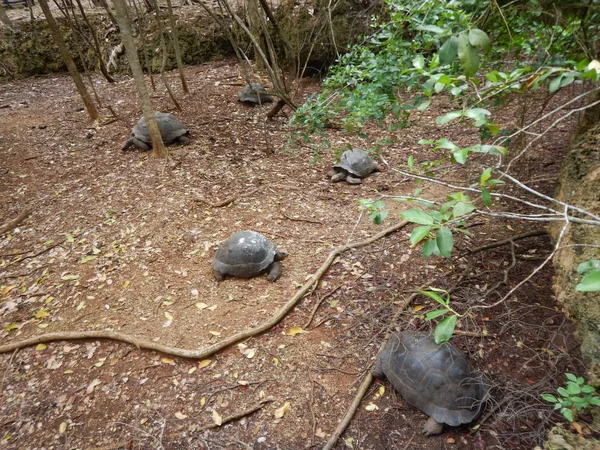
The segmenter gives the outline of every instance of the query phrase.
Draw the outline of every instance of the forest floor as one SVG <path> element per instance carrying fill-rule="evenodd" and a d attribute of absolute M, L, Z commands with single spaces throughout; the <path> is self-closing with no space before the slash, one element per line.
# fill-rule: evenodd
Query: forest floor
<path fill-rule="evenodd" d="M 175 73 L 168 74 L 184 111 L 176 112 L 162 85 L 152 94 L 156 110 L 172 112 L 191 129 L 191 144 L 171 147 L 169 161 L 155 160 L 148 151 L 120 149 L 141 114 L 132 80 L 123 76 L 113 85 L 94 77 L 100 99 L 120 116 L 114 122 L 105 108 L 103 125 L 91 124 L 69 77 L 62 74 L 0 84 L 0 225 L 28 210 L 32 213 L 18 227 L 0 236 L 0 346 L 48 333 L 114 330 L 151 343 L 192 350 L 205 348 L 271 319 L 323 264 L 334 247 L 364 240 L 399 222 L 400 211 L 415 206 L 387 198 L 412 194 L 417 184 L 393 171 L 413 155 L 420 161 L 434 155 L 417 141 L 449 136 L 460 145 L 476 143 L 479 135 L 465 124 L 454 123 L 439 129 L 432 119 L 454 108 L 440 96 L 429 111 L 412 115 L 409 128 L 394 131 L 369 125 L 367 138 L 331 129 L 326 136 L 338 152 L 352 146 L 372 148 L 377 138 L 391 139 L 379 152 L 390 165 L 357 185 L 330 182 L 327 173 L 335 159 L 334 150 L 289 138 L 288 116 L 265 121 L 268 105 L 252 108 L 236 101 L 243 83 L 237 62 L 221 61 L 185 69 L 190 94 L 180 92 Z M 422 284 L 452 290 L 452 306 L 461 313 L 471 306 L 498 305 L 461 318 L 453 342 L 468 354 L 474 367 L 486 374 L 492 395 L 478 429 L 447 427 L 440 436 L 424 437 L 418 432 L 428 417 L 403 401 L 386 380 L 375 380 L 336 449 L 530 449 L 543 442 L 544 431 L 560 419 L 538 395 L 564 383 L 563 372 L 582 373 L 572 326 L 554 301 L 551 266 L 543 269 L 501 303 L 497 301 L 532 272 L 552 250 L 548 236 L 540 235 L 472 254 L 467 250 L 544 228 L 536 222 L 508 222 L 483 216 L 475 218 L 471 236 L 457 236 L 454 257 L 426 259 L 408 243 L 409 225 L 366 246 L 341 253 L 314 288 L 276 326 L 201 359 L 182 358 L 113 340 L 99 339 L 53 341 L 0 354 L 0 449 L 289 449 L 322 448 L 345 415 L 388 330 L 431 329 L 423 314 L 436 308 L 428 298 L 418 295 L 404 311 L 397 310 Z M 273 283 L 263 277 L 214 281 L 210 263 L 217 248 L 232 232 L 250 229 L 261 232 L 290 252 L 279 280 Z M 515 177 L 552 196 L 574 124 L 561 121 L 513 165 Z M 493 111 L 502 128 L 515 129 L 523 118 L 538 117 L 545 94 L 536 94 Z M 358 207 L 362 198 L 386 199 L 390 215 L 383 225 L 374 225 Z M 479 180 L 479 169 L 448 165 L 441 176 L 454 183 Z M 425 182 L 421 197 L 442 202 L 449 191 Z M 298 101 L 319 88 L 316 82 L 304 79 Z M 499 202 L 496 208 L 527 213 L 523 205 Z M 237 198 L 223 207 L 213 205 L 233 196 Z M 526 195 L 507 185 L 502 192 Z"/>

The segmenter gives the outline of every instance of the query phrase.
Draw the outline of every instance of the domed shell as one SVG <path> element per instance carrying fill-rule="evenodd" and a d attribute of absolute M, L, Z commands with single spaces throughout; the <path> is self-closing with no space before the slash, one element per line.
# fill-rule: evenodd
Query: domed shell
<path fill-rule="evenodd" d="M 385 375 L 406 402 L 418 408 L 437 422 L 455 426 L 471 422 L 479 416 L 482 410 L 487 392 L 487 386 L 478 372 L 473 371 L 465 355 L 455 346 L 448 342 L 438 345 L 430 334 L 416 332 L 402 332 L 392 335 L 378 360 L 379 368 Z"/>
<path fill-rule="evenodd" d="M 219 273 L 230 275 L 236 277 L 248 278 L 257 275 L 268 267 L 275 259 L 275 253 L 276 245 L 262 234 L 252 231 L 243 231 L 235 233 L 222 244 L 216 253 L 212 263 L 212 268 Z"/>
<path fill-rule="evenodd" d="M 165 144 L 168 144 L 176 140 L 181 136 L 186 135 L 189 131 L 184 125 L 171 114 L 169 113 L 156 112 L 155 115 L 160 133 Z M 142 116 L 132 130 L 132 132 L 136 138 L 145 142 L 151 143 L 151 141 L 146 123 L 144 117 Z"/>
<path fill-rule="evenodd" d="M 378 166 L 369 156 L 364 150 L 358 148 L 354 148 L 343 153 L 338 163 L 332 167 L 345 170 L 348 172 L 361 178 L 368 176 L 372 172 L 378 170 Z"/>
<path fill-rule="evenodd" d="M 251 83 L 248 85 L 246 85 L 238 95 L 238 98 L 240 102 L 252 104 L 261 104 L 266 103 L 273 102 L 273 97 L 267 94 L 267 91 L 265 87 L 258 83 Z"/>

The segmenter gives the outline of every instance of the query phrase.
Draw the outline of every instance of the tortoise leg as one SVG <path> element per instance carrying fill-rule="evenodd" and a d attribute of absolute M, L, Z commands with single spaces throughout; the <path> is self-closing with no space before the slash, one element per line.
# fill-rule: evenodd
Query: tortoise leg
<path fill-rule="evenodd" d="M 374 366 L 372 370 L 372 376 L 376 378 L 383 378 L 385 375 L 383 371 L 383 366 L 381 354 L 377 356 Z"/>
<path fill-rule="evenodd" d="M 425 424 L 422 430 L 422 434 L 429 436 L 436 435 L 441 433 L 443 429 L 443 424 L 436 421 L 431 417 L 430 417 Z"/>
<path fill-rule="evenodd" d="M 183 145 L 186 145 L 190 143 L 190 139 L 186 136 L 182 135 L 183 136 L 180 136 L 175 140 L 179 143 Z"/>
<path fill-rule="evenodd" d="M 351 184 L 361 184 L 362 182 L 361 178 L 352 176 L 353 175 L 348 174 L 345 179 L 346 179 L 347 182 Z"/>
<path fill-rule="evenodd" d="M 267 279 L 270 281 L 276 281 L 277 279 L 280 275 L 282 270 L 282 266 L 280 262 L 276 261 L 274 261 L 267 269 L 269 273 L 268 274 Z"/>
<path fill-rule="evenodd" d="M 226 275 L 213 269 L 213 273 L 214 277 L 215 278 L 217 282 L 223 281 Z"/>
<path fill-rule="evenodd" d="M 132 137 L 125 142 L 122 147 L 122 150 L 128 149 L 130 147 L 134 145 L 134 138 Z"/>
<path fill-rule="evenodd" d="M 138 147 L 144 150 L 149 150 L 152 148 L 147 143 L 138 139 L 134 137 L 133 139 L 133 143 Z"/>
<path fill-rule="evenodd" d="M 347 175 L 347 172 L 343 171 L 333 171 L 331 172 L 330 173 L 332 182 L 338 182 L 343 180 L 346 179 Z"/>

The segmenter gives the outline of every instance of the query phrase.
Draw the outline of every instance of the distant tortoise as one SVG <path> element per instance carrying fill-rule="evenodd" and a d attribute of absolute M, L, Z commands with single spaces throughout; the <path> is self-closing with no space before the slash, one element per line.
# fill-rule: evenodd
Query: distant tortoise
<path fill-rule="evenodd" d="M 251 83 L 248 85 L 246 85 L 238 95 L 238 100 L 241 102 L 252 105 L 262 104 L 266 103 L 273 102 L 273 97 L 267 94 L 267 91 L 265 87 L 258 83 Z"/>
<path fill-rule="evenodd" d="M 212 263 L 213 272 L 217 281 L 222 281 L 226 275 L 243 278 L 248 278 L 256 276 L 264 272 L 268 272 L 267 280 L 274 281 L 280 276 L 282 268 L 281 261 L 289 254 L 284 250 L 277 250 L 275 244 L 262 234 L 252 231 L 242 231 L 235 233 L 222 244 L 217 251 Z"/>
<path fill-rule="evenodd" d="M 378 357 L 373 370 L 373 377 L 386 377 L 406 402 L 418 408 L 430 417 L 423 428 L 422 433 L 426 435 L 440 434 L 444 424 L 455 426 L 472 422 L 481 414 L 487 394 L 488 387 L 482 380 L 482 375 L 473 370 L 463 352 L 449 342 L 438 345 L 432 336 L 418 332 L 402 332 L 393 334 L 383 350 Z"/>
<path fill-rule="evenodd" d="M 363 179 L 373 172 L 380 170 L 376 162 L 372 160 L 364 150 L 358 148 L 354 148 L 343 153 L 338 163 L 334 165 L 329 174 L 332 182 L 336 182 L 344 180 L 351 184 L 361 184 Z"/>
<path fill-rule="evenodd" d="M 174 142 L 178 142 L 182 144 L 186 144 L 190 142 L 188 137 L 189 131 L 182 123 L 169 113 L 155 112 L 156 121 L 164 143 L 167 145 Z M 132 137 L 123 144 L 122 149 L 126 149 L 134 145 L 144 150 L 150 150 L 152 147 L 152 143 L 144 117 L 142 116 L 132 130 Z"/>

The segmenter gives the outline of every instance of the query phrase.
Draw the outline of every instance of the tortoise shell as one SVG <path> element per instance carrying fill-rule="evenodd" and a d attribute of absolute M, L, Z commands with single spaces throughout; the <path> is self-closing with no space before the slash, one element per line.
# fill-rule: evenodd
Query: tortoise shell
<path fill-rule="evenodd" d="M 379 170 L 378 165 L 369 156 L 364 150 L 358 148 L 354 148 L 343 153 L 338 163 L 334 165 L 334 169 L 339 169 L 344 170 L 357 177 L 364 178 L 374 171 Z"/>
<path fill-rule="evenodd" d="M 275 260 L 276 250 L 276 245 L 266 237 L 258 232 L 250 231 L 241 231 L 235 233 L 224 242 L 219 248 L 216 253 L 212 263 L 212 268 L 217 272 L 236 277 L 247 278 L 255 276 L 259 274 L 270 266 Z"/>
<path fill-rule="evenodd" d="M 169 144 L 175 141 L 179 138 L 189 133 L 189 130 L 178 120 L 171 114 L 168 113 L 156 112 L 155 114 L 159 130 L 161 134 L 164 143 Z M 132 134 L 138 139 L 151 145 L 151 140 L 147 126 L 143 115 L 132 129 Z"/>
<path fill-rule="evenodd" d="M 402 332 L 393 334 L 378 358 L 373 375 L 378 376 L 385 375 L 406 402 L 416 407 L 439 423 L 455 426 L 471 422 L 481 414 L 487 393 L 487 386 L 482 380 L 481 374 L 473 370 L 464 353 L 451 343 L 436 344 L 434 338 L 426 333 L 414 332 Z"/>

